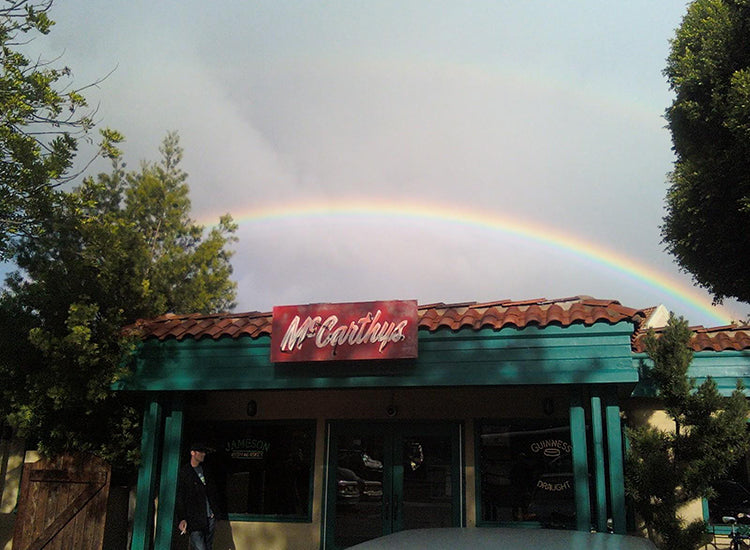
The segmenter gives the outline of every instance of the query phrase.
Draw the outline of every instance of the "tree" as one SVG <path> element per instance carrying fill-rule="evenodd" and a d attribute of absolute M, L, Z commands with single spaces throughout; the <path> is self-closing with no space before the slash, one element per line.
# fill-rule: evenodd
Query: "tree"
<path fill-rule="evenodd" d="M 139 319 L 171 312 L 212 312 L 233 308 L 236 286 L 231 280 L 230 245 L 234 240 L 235 223 L 226 215 L 208 232 L 189 218 L 190 204 L 185 173 L 178 167 L 182 154 L 177 134 L 168 134 L 163 143 L 161 163 L 143 163 L 138 171 L 126 172 L 120 158 L 113 162 L 113 172 L 85 179 L 81 186 L 60 196 L 60 205 L 44 223 L 38 236 L 22 239 L 13 246 L 14 260 L 21 270 L 7 278 L 7 289 L 0 298 L 0 349 L 12 351 L 0 357 L 0 376 L 3 380 L 0 412 L 46 455 L 72 450 L 88 450 L 99 454 L 120 467 L 134 463 L 139 445 L 138 423 L 142 410 L 129 397 L 110 391 L 111 383 L 127 373 L 122 360 L 134 343 L 121 329 Z"/>
<path fill-rule="evenodd" d="M 689 5 L 687 12 L 672 41 L 665 74 L 676 97 L 666 113 L 676 158 L 666 199 L 667 211 L 662 228 L 663 241 L 680 266 L 692 274 L 697 284 L 706 288 L 718 303 L 728 296 L 750 303 L 750 233 L 746 230 L 750 225 L 750 39 L 750 2 L 746 0 L 696 0 Z"/>
<path fill-rule="evenodd" d="M 87 139 L 94 126 L 93 112 L 88 109 L 83 92 L 87 88 L 71 89 L 64 81 L 72 76 L 69 67 L 53 68 L 53 62 L 33 61 L 22 52 L 24 44 L 36 36 L 47 34 L 55 23 L 47 16 L 53 0 L 5 0 L 0 6 L 0 61 L 2 68 L 0 79 L 0 153 L 2 160 L 0 167 L 0 261 L 8 258 L 10 240 L 26 235 L 35 235 L 41 228 L 41 221 L 49 216 L 58 188 L 78 175 L 72 168 L 80 139 Z M 117 155 L 114 144 L 122 138 L 117 132 L 105 128 L 101 133 L 102 138 L 98 153 L 108 156 Z"/>
<path fill-rule="evenodd" d="M 137 220 L 138 230 L 145 238 L 147 256 L 152 260 L 146 268 L 145 275 L 149 282 L 147 295 L 152 306 L 152 315 L 169 311 L 181 313 L 206 313 L 231 310 L 234 306 L 236 284 L 228 280 L 232 272 L 230 261 L 232 253 L 226 249 L 227 237 L 237 229 L 230 216 L 223 216 L 204 240 L 203 227 L 195 224 L 188 217 L 191 206 L 186 183 L 187 175 L 179 167 L 183 154 L 177 134 L 169 133 L 160 148 L 163 161 L 159 164 L 144 164 L 140 171 L 126 175 L 125 204 L 122 212 L 127 220 Z"/>
<path fill-rule="evenodd" d="M 715 382 L 709 378 L 698 387 L 686 374 L 692 359 L 692 352 L 688 346 L 692 333 L 685 320 L 672 315 L 667 326 L 658 337 L 653 331 L 647 336 L 646 348 L 653 365 L 646 373 L 653 381 L 663 402 L 666 414 L 673 422 L 673 430 L 664 431 L 652 426 L 637 426 L 629 429 L 630 450 L 626 458 L 626 490 L 653 541 L 663 550 L 696 550 L 705 543 L 705 523 L 700 519 L 687 524 L 680 516 L 680 507 L 697 498 L 713 496 L 712 484 L 728 475 L 729 469 L 747 452 L 750 445 L 746 424 L 748 407 L 741 383 L 728 399 L 720 395 Z"/>

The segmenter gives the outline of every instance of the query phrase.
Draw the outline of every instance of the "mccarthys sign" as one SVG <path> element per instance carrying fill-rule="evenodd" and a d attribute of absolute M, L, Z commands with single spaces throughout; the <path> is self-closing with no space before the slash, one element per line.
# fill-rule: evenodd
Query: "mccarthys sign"
<path fill-rule="evenodd" d="M 271 362 L 278 362 L 390 359 L 417 358 L 417 301 L 411 300 L 332 304 L 314 304 L 299 306 L 277 306 L 273 308 L 271 348 Z"/>

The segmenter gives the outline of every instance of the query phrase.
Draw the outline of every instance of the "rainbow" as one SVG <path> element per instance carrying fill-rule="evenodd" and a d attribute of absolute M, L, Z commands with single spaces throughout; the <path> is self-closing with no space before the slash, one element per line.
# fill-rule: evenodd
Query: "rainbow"
<path fill-rule="evenodd" d="M 306 218 L 324 218 L 354 216 L 379 217 L 418 220 L 446 223 L 498 232 L 571 253 L 603 267 L 624 274 L 630 278 L 654 288 L 704 313 L 720 325 L 730 324 L 734 316 L 723 307 L 713 305 L 711 301 L 694 287 L 677 280 L 641 262 L 596 243 L 538 224 L 480 211 L 425 203 L 415 204 L 390 202 L 379 199 L 359 199 L 354 200 L 322 201 L 266 205 L 244 211 L 233 217 L 236 222 L 241 225 L 266 221 Z M 201 216 L 205 221 L 208 216 Z"/>

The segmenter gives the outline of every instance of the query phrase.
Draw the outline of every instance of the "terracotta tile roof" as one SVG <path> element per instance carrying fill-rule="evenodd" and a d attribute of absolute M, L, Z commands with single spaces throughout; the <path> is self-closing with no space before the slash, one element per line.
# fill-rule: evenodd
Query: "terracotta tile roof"
<path fill-rule="evenodd" d="M 206 337 L 216 339 L 227 336 L 233 338 L 244 336 L 256 338 L 264 334 L 270 334 L 271 320 L 271 313 L 248 312 L 244 313 L 194 314 L 181 315 L 169 314 L 152 319 L 138 321 L 126 329 L 138 331 L 143 339 L 155 338 L 160 340 L 173 339 L 182 340 L 186 338 L 201 339 Z"/>
<path fill-rule="evenodd" d="M 724 351 L 733 350 L 738 351 L 750 349 L 750 325 L 725 325 L 725 326 L 706 328 L 702 326 L 691 327 L 693 334 L 690 343 L 691 349 L 696 352 L 703 351 Z M 634 340 L 633 347 L 635 352 L 645 352 L 645 331 L 638 333 Z M 656 329 L 657 335 L 660 330 Z"/>
<path fill-rule="evenodd" d="M 543 327 L 550 325 L 567 326 L 574 324 L 590 325 L 599 322 L 606 322 L 612 324 L 625 320 L 629 320 L 638 323 L 644 318 L 640 310 L 622 306 L 619 302 L 612 300 L 599 300 L 586 296 L 577 296 L 568 298 L 549 300 L 543 298 L 531 300 L 517 301 L 508 300 L 484 303 L 444 304 L 443 303 L 419 306 L 420 318 L 419 328 L 433 332 L 441 328 L 456 330 L 467 328 L 475 330 L 490 328 L 497 330 L 510 326 L 521 328 L 532 325 Z"/>
<path fill-rule="evenodd" d="M 551 325 L 565 327 L 575 324 L 591 325 L 600 322 L 612 324 L 622 321 L 632 321 L 637 328 L 646 318 L 646 311 L 623 306 L 615 300 L 602 300 L 584 296 L 548 300 L 543 298 L 519 301 L 505 300 L 483 303 L 470 302 L 453 304 L 436 303 L 418 306 L 419 329 L 432 332 L 445 328 L 455 331 L 462 329 L 479 330 L 485 328 L 498 330 L 505 327 L 523 328 L 529 326 L 545 327 Z M 169 314 L 153 319 L 140 321 L 128 328 L 138 330 L 144 339 L 155 338 L 161 340 L 174 339 L 178 340 L 228 337 L 235 338 L 245 337 L 256 338 L 271 333 L 272 313 L 249 312 L 245 313 L 196 314 L 182 315 Z"/>
<path fill-rule="evenodd" d="M 469 302 L 448 304 L 438 303 L 418 306 L 419 328 L 431 332 L 441 329 L 458 330 L 462 329 L 479 330 L 485 328 L 497 330 L 507 327 L 523 328 L 529 326 L 545 327 L 551 325 L 564 327 L 576 324 L 590 325 L 600 322 L 612 324 L 622 321 L 634 322 L 632 345 L 635 352 L 644 352 L 647 320 L 651 318 L 657 308 L 636 309 L 623 306 L 617 301 L 597 299 L 586 296 L 575 296 L 566 298 L 548 300 L 543 298 L 519 301 L 505 300 L 481 303 Z M 143 339 L 176 340 L 230 337 L 234 339 L 242 337 L 257 338 L 271 333 L 272 316 L 270 312 L 248 312 L 244 313 L 195 314 L 183 315 L 169 314 L 149 320 L 140 320 L 128 329 L 136 329 Z M 728 326 L 706 328 L 702 326 L 692 327 L 694 334 L 690 344 L 694 351 L 750 350 L 750 325 L 726 325 Z"/>

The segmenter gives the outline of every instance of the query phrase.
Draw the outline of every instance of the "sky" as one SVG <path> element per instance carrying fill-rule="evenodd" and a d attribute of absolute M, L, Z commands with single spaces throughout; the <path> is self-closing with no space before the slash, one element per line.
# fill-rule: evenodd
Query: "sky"
<path fill-rule="evenodd" d="M 100 127 L 116 128 L 127 136 L 122 148 L 129 167 L 158 158 L 158 146 L 168 131 L 179 131 L 196 220 L 209 225 L 228 212 L 240 223 L 233 264 L 238 288 L 238 311 L 268 311 L 275 305 L 416 298 L 421 304 L 590 295 L 638 308 L 662 304 L 695 324 L 714 326 L 748 316 L 749 306 L 728 301 L 721 309 L 677 267 L 659 240 L 668 175 L 674 159 L 663 113 L 673 97 L 662 73 L 673 33 L 687 9 L 685 0 L 581 0 L 577 2 L 534 0 L 266 1 L 58 0 L 51 15 L 58 22 L 50 34 L 29 46 L 71 68 L 76 87 L 107 77 L 86 93 Z"/>

